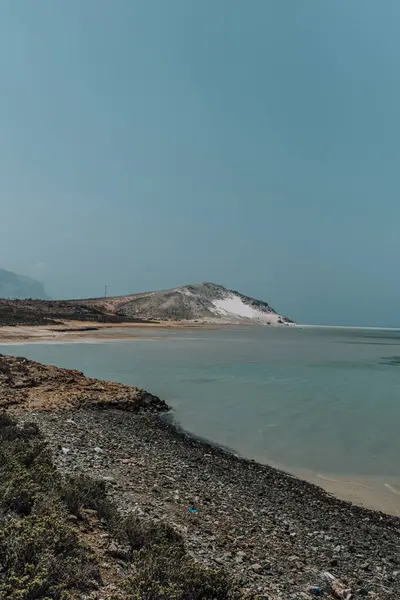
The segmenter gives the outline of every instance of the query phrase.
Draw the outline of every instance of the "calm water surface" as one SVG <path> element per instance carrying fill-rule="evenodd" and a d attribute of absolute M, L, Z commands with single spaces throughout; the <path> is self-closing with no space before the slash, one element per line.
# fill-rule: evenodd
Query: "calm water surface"
<path fill-rule="evenodd" d="M 90 343 L 34 344 L 3 346 L 1 352 L 20 355 L 43 362 L 82 370 L 88 375 L 140 386 L 164 398 L 175 410 L 177 420 L 190 431 L 228 446 L 247 456 L 295 470 L 300 469 L 343 476 L 361 476 L 400 479 L 400 331 L 312 328 L 240 328 L 215 331 L 136 331 L 141 339 Z"/>

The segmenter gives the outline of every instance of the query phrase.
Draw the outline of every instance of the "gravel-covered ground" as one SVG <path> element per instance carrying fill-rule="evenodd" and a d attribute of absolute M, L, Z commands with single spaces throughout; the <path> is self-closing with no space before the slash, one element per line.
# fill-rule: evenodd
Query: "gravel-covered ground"
<path fill-rule="evenodd" d="M 108 482 L 110 492 L 123 512 L 134 511 L 146 518 L 165 520 L 174 525 L 183 533 L 188 547 L 195 557 L 209 565 L 221 565 L 242 579 L 244 586 L 257 591 L 260 597 L 272 600 L 299 600 L 319 596 L 331 598 L 331 590 L 324 588 L 323 572 L 327 571 L 340 578 L 353 592 L 353 598 L 386 599 L 395 600 L 400 598 L 400 519 L 354 506 L 332 497 L 319 488 L 275 469 L 242 459 L 184 434 L 157 415 L 126 412 L 119 410 L 79 409 L 65 411 L 25 413 L 23 419 L 36 420 L 51 445 L 57 466 L 64 471 L 81 471 Z"/>

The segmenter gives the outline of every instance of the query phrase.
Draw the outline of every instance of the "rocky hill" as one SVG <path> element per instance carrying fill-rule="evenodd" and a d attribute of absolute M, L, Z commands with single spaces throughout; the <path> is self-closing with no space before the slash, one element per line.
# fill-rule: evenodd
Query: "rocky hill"
<path fill-rule="evenodd" d="M 25 299 L 29 298 L 36 299 L 49 299 L 45 292 L 43 283 L 26 276 L 19 275 L 13 272 L 4 269 L 0 269 L 0 298 Z"/>
<path fill-rule="evenodd" d="M 58 301 L 25 299 L 21 300 L 0 299 L 0 325 L 43 325 L 68 321 L 115 322 L 139 322 L 184 321 L 203 323 L 249 323 L 269 325 L 288 325 L 293 323 L 290 319 L 278 313 L 265 302 L 247 296 L 213 283 L 193 284 L 162 291 L 157 291 L 119 297 Z"/>
<path fill-rule="evenodd" d="M 292 323 L 289 319 L 279 314 L 265 302 L 248 297 L 240 293 L 212 283 L 194 284 L 162 291 L 150 292 L 127 297 L 123 300 L 114 299 L 116 313 L 127 318 L 137 318 L 153 320 L 207 320 L 212 322 L 217 321 L 229 323 L 251 322 L 269 325 L 282 325 Z"/>

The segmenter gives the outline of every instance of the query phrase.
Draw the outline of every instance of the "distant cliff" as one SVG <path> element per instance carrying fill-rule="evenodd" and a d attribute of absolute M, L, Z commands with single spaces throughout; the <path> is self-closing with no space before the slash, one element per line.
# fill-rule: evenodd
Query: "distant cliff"
<path fill-rule="evenodd" d="M 0 269 L 0 298 L 11 298 L 24 299 L 28 298 L 37 299 L 49 299 L 45 292 L 43 283 L 26 276 L 19 275 L 8 270 Z"/>

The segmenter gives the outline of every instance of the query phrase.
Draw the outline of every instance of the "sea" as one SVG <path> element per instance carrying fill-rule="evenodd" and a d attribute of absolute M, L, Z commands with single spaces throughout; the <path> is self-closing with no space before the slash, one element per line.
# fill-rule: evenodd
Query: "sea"
<path fill-rule="evenodd" d="M 86 375 L 142 387 L 166 400 L 173 410 L 172 416 L 180 426 L 196 435 L 226 447 L 245 457 L 274 466 L 323 486 L 329 492 L 368 507 L 400 515 L 400 330 L 305 327 L 247 327 L 214 329 L 122 329 L 123 339 L 114 340 L 110 329 L 110 339 L 101 339 L 96 332 L 88 333 L 87 338 L 74 343 L 31 343 L 0 346 L 0 353 L 22 356 L 45 363 L 82 370 Z"/>

